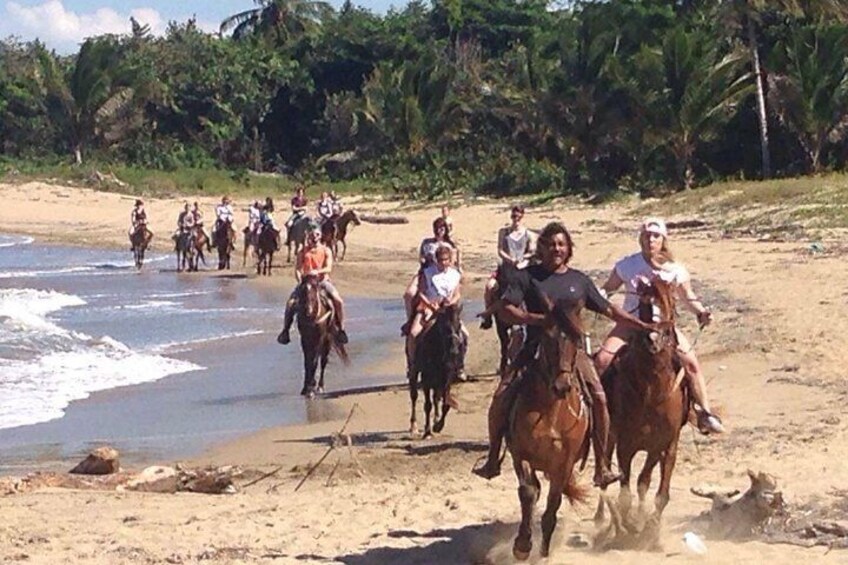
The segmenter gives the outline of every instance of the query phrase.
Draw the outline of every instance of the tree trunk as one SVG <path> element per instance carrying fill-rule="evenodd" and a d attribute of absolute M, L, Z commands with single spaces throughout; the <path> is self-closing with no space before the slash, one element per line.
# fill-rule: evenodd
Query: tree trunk
<path fill-rule="evenodd" d="M 77 144 L 77 145 L 74 146 L 74 153 L 75 161 L 76 165 L 80 165 L 83 163 L 82 154 L 82 150 L 81 146 Z"/>
<path fill-rule="evenodd" d="M 760 134 L 762 167 L 762 175 L 763 179 L 767 179 L 771 177 L 771 172 L 769 142 L 769 137 L 766 106 L 763 79 L 755 27 L 752 19 L 748 18 L 747 24 L 749 47 L 751 53 L 753 69 L 756 86 L 757 109 Z"/>
<path fill-rule="evenodd" d="M 258 126 L 254 125 L 252 129 L 253 137 L 253 151 L 254 169 L 257 173 L 262 171 L 262 162 L 261 147 L 259 131 Z"/>

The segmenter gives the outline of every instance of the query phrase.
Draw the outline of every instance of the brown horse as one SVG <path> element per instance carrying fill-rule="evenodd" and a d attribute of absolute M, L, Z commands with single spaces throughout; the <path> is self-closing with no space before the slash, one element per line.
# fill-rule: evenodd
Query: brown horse
<path fill-rule="evenodd" d="M 252 247 L 254 256 L 258 255 L 258 232 L 255 230 L 251 230 L 250 227 L 246 227 L 243 231 L 244 236 L 243 239 L 243 267 L 245 267 L 249 249 Z"/>
<path fill-rule="evenodd" d="M 542 557 L 549 554 L 551 540 L 563 494 L 572 502 L 585 500 L 586 491 L 577 485 L 573 473 L 574 466 L 582 460 L 585 465 L 590 443 L 590 409 L 584 402 L 578 371 L 591 370 L 591 363 L 582 349 L 583 331 L 577 315 L 558 306 L 548 309 L 547 321 L 540 338 L 538 358 L 530 365 L 521 378 L 518 394 L 512 410 L 506 439 L 519 483 L 518 493 L 521 504 L 522 518 L 513 547 L 513 555 L 520 560 L 528 559 L 532 547 L 531 524 L 535 505 L 540 495 L 541 485 L 536 472 L 542 472 L 550 481 L 547 506 L 542 518 Z"/>
<path fill-rule="evenodd" d="M 144 226 L 139 226 L 139 228 L 134 231 L 130 237 L 135 265 L 138 270 L 142 268 L 145 252 L 151 241 L 153 236 L 152 232 Z"/>
<path fill-rule="evenodd" d="M 263 228 L 258 237 L 257 254 L 257 274 L 271 276 L 272 272 L 273 257 L 274 253 L 277 249 L 277 242 L 278 232 L 269 226 Z"/>
<path fill-rule="evenodd" d="M 218 270 L 230 269 L 230 260 L 231 254 L 235 247 L 235 239 L 236 235 L 231 222 L 219 223 L 215 230 L 213 238 L 214 242 L 213 246 L 217 248 L 218 256 Z"/>
<path fill-rule="evenodd" d="M 615 448 L 621 474 L 619 504 L 623 517 L 627 518 L 631 504 L 630 480 L 632 459 L 639 450 L 647 452 L 646 460 L 638 478 L 638 494 L 642 515 L 653 469 L 660 463 L 661 477 L 655 501 L 655 512 L 653 519 L 658 523 L 669 500 L 670 483 L 676 460 L 680 431 L 687 420 L 689 405 L 689 390 L 681 385 L 681 370 L 676 351 L 678 344 L 675 326 L 675 300 L 673 287 L 658 278 L 650 282 L 639 282 L 637 289 L 639 300 L 639 319 L 649 323 L 653 321 L 654 305 L 658 308 L 660 317 L 657 331 L 637 331 L 625 346 L 617 354 L 609 371 L 604 376 L 604 383 L 609 402 L 611 425 L 609 456 Z M 603 519 L 603 502 L 599 507 L 596 520 Z"/>
<path fill-rule="evenodd" d="M 456 378 L 463 365 L 463 339 L 461 331 L 461 305 L 446 307 L 437 312 L 431 326 L 419 336 L 415 362 L 411 364 L 408 374 L 408 382 L 411 404 L 410 430 L 415 432 L 417 425 L 416 407 L 420 374 L 420 384 L 424 394 L 425 427 L 423 438 L 429 438 L 433 432 L 440 433 L 444 427 L 446 417 L 450 407 L 446 401 L 451 382 Z M 431 421 L 431 411 L 434 415 Z"/>
<path fill-rule="evenodd" d="M 361 225 L 361 220 L 358 213 L 352 209 L 346 211 L 339 216 L 331 218 L 328 222 L 332 222 L 333 226 L 333 235 L 331 248 L 334 253 L 334 257 L 341 261 L 344 259 L 346 252 L 346 239 L 351 223 L 356 226 Z M 341 244 L 341 254 L 339 254 L 339 247 Z"/>
<path fill-rule="evenodd" d="M 338 327 L 331 300 L 321 289 L 319 281 L 313 276 L 306 276 L 298 287 L 297 296 L 298 304 L 297 323 L 304 360 L 304 381 L 301 394 L 309 398 L 324 392 L 324 378 L 330 350 L 334 350 L 345 365 L 350 362 L 344 345 L 338 342 L 336 335 Z M 316 374 L 320 364 L 320 376 L 316 383 Z"/>

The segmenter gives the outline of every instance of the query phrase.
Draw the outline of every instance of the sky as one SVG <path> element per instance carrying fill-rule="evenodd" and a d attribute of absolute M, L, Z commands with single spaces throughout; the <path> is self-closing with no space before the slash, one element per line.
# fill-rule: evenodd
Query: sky
<path fill-rule="evenodd" d="M 141 23 L 149 25 L 153 33 L 161 34 L 171 19 L 182 22 L 195 15 L 200 28 L 216 32 L 220 23 L 225 17 L 256 6 L 252 0 L 12 0 L 0 0 L 0 39 L 13 36 L 25 41 L 38 38 L 49 47 L 63 54 L 74 53 L 84 38 L 105 33 L 125 33 L 130 31 L 130 15 Z M 405 6 L 406 0 L 354 0 L 354 4 L 382 14 L 392 6 Z M 328 0 L 330 4 L 339 7 L 344 0 Z"/>

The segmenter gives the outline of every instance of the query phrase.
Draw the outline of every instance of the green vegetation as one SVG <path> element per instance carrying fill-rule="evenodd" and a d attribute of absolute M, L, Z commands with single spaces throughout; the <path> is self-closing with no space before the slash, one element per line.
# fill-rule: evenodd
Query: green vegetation
<path fill-rule="evenodd" d="M 72 56 L 59 56 L 37 42 L 0 41 L 0 164 L 22 173 L 84 179 L 94 170 L 109 171 L 144 193 L 288 191 L 295 183 L 335 183 L 334 189 L 394 193 L 417 198 L 438 198 L 458 192 L 520 197 L 539 202 L 564 194 L 590 194 L 605 199 L 624 193 L 663 195 L 730 178 L 786 177 L 845 169 L 848 158 L 848 27 L 843 22 L 848 13 L 842 0 L 624 0 L 556 2 L 540 0 L 416 0 L 381 17 L 347 2 L 339 11 L 318 0 L 256 0 L 256 7 L 225 19 L 219 36 L 201 32 L 192 21 L 173 25 L 159 38 L 134 21 L 130 35 L 92 37 Z"/>

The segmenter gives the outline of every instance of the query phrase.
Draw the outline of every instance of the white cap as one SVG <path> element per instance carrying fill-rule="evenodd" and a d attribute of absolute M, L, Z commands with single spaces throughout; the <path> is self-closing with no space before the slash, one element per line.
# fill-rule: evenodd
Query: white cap
<path fill-rule="evenodd" d="M 641 232 L 646 233 L 655 233 L 663 236 L 664 237 L 668 237 L 668 232 L 666 224 L 662 218 L 652 217 L 647 219 L 642 223 Z"/>

